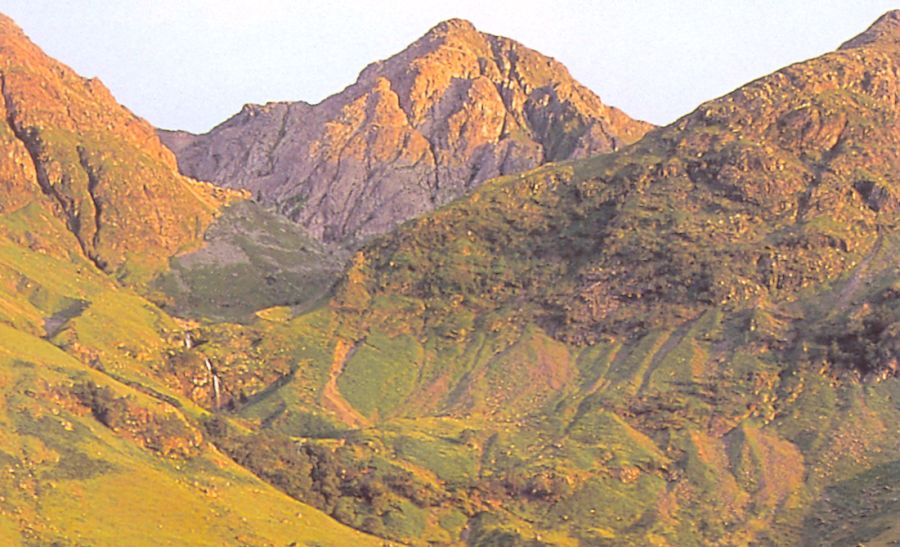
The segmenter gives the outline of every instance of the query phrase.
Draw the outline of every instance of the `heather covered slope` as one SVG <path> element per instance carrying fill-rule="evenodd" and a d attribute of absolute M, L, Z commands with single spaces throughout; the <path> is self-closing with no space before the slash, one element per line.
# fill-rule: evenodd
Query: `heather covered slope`
<path fill-rule="evenodd" d="M 576 82 L 561 64 L 509 39 L 480 33 L 467 21 L 451 20 L 438 25 L 398 55 L 366 67 L 352 86 L 314 106 L 304 103 L 272 103 L 262 106 L 247 105 L 240 113 L 204 135 L 196 136 L 180 132 L 159 133 L 176 154 L 182 173 L 231 187 L 248 189 L 264 203 L 276 205 L 281 212 L 308 228 L 312 235 L 325 241 L 352 243 L 389 230 L 401 222 L 455 199 L 489 178 L 521 171 L 547 162 L 611 151 L 636 140 L 652 127 L 602 103 L 596 95 Z"/>
<path fill-rule="evenodd" d="M 259 321 L 252 329 L 274 329 L 297 342 L 291 349 L 302 366 L 272 388 L 235 405 L 235 416 L 257 421 L 264 434 L 341 439 L 367 462 L 387 459 L 411 472 L 415 506 L 404 510 L 428 538 L 467 536 L 469 543 L 548 544 L 840 543 L 886 540 L 897 536 L 900 448 L 897 364 L 900 311 L 898 212 L 898 66 L 900 58 L 892 12 L 848 47 L 762 78 L 700 108 L 617 153 L 552 165 L 487 182 L 471 194 L 360 248 L 329 306 L 309 313 Z M 351 524 L 374 510 L 361 496 L 351 512 L 337 514 Z M 384 512 L 380 520 L 390 535 L 398 517 Z M 293 493 L 313 497 L 315 484 Z"/>
<path fill-rule="evenodd" d="M 506 331 L 514 325 L 534 325 L 559 341 L 581 345 L 611 337 L 629 337 L 694 321 L 713 308 L 729 314 L 750 310 L 787 309 L 814 295 L 838 294 L 832 315 L 847 311 L 858 297 L 879 287 L 873 280 L 894 275 L 900 158 L 897 122 L 899 48 L 885 39 L 794 65 L 712 102 L 619 153 L 580 162 L 547 166 L 525 174 L 495 180 L 465 199 L 403 226 L 395 233 L 361 249 L 331 304 L 346 323 L 361 329 L 394 327 L 419 339 L 465 341 L 483 330 Z M 888 359 L 870 365 L 893 372 L 897 365 Z M 397 308 L 410 310 L 409 316 L 398 315 Z"/>

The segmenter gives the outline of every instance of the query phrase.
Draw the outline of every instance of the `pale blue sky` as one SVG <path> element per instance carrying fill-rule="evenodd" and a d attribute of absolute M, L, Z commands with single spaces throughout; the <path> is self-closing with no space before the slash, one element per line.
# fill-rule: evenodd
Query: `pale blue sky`
<path fill-rule="evenodd" d="M 121 102 L 159 127 L 204 131 L 238 111 L 244 103 L 289 100 L 316 102 L 352 83 L 365 64 L 395 54 L 438 22 L 454 16 L 469 19 L 481 30 L 510 37 L 563 62 L 577 79 L 598 93 L 606 103 L 620 107 L 632 116 L 661 124 L 670 122 L 707 100 L 790 63 L 827 52 L 862 31 L 881 14 L 898 6 L 898 0 L 779 0 L 603 0 L 484 0 L 367 2 L 344 0 L 0 0 L 0 10 L 15 19 L 38 45 L 85 76 L 99 76 Z"/>

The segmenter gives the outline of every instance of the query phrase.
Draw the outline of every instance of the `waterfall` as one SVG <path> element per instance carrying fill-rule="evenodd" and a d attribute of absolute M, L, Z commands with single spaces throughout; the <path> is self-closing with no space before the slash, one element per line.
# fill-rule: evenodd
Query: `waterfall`
<path fill-rule="evenodd" d="M 218 376 L 214 374 L 213 377 L 213 383 L 215 395 L 215 407 L 217 411 L 220 405 L 220 381 Z"/>
<path fill-rule="evenodd" d="M 218 376 L 215 372 L 208 357 L 203 359 L 206 366 L 208 372 L 211 377 L 213 385 L 215 398 L 215 409 L 219 410 L 220 402 L 220 380 Z"/>
<path fill-rule="evenodd" d="M 193 341 L 190 332 L 185 332 L 184 340 L 184 344 L 186 349 L 191 349 L 193 345 Z"/>

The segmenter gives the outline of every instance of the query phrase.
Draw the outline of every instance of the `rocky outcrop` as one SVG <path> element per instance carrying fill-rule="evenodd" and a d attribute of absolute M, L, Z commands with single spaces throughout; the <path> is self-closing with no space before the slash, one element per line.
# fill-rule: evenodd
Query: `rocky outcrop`
<path fill-rule="evenodd" d="M 326 241 L 353 242 L 386 231 L 401 222 L 450 201 L 489 178 L 521 171 L 545 163 L 612 151 L 637 140 L 653 126 L 630 118 L 619 110 L 604 105 L 594 93 L 577 83 L 562 64 L 508 39 L 480 33 L 467 21 L 451 20 L 438 25 L 404 51 L 387 60 L 374 63 L 363 70 L 356 83 L 316 105 L 300 102 L 245 106 L 240 113 L 204 135 L 161 131 L 162 140 L 176 153 L 183 174 L 231 187 L 248 189 L 265 204 L 276 205 L 281 212 L 307 227 L 314 236 Z"/>

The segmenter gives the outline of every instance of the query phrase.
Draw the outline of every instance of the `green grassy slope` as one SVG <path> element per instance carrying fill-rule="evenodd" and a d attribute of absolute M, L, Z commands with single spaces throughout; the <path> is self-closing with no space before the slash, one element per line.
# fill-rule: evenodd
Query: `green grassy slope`
<path fill-rule="evenodd" d="M 205 441 L 200 420 L 208 413 L 173 390 L 155 370 L 155 364 L 182 342 L 178 323 L 145 299 L 117 285 L 83 259 L 70 262 L 32 251 L 0 238 L 0 296 L 5 314 L 0 323 L 0 372 L 2 385 L 0 454 L 6 471 L 0 485 L 2 492 L 3 537 L 15 542 L 39 543 L 70 542 L 148 544 L 162 542 L 218 545 L 230 543 L 300 543 L 341 545 L 368 541 L 364 536 L 338 524 L 320 512 L 281 493 L 230 461 Z M 1 223 L 23 227 L 24 210 L 18 219 L 5 215 Z"/>
<path fill-rule="evenodd" d="M 204 234 L 204 245 L 201 249 L 171 258 L 171 269 L 157 278 L 151 286 L 159 292 L 157 299 L 167 304 L 167 308 L 177 314 L 191 313 L 222 321 L 248 321 L 257 310 L 277 306 L 307 308 L 326 297 L 337 278 L 347 254 L 345 250 L 335 246 L 327 246 L 311 238 L 301 227 L 248 200 L 228 206 Z M 227 280 L 227 290 L 222 289 Z"/>
<path fill-rule="evenodd" d="M 0 180 L 0 462 L 0 541 L 4 544 L 282 544 L 337 545 L 378 543 L 372 538 L 341 525 L 323 513 L 282 493 L 235 463 L 210 443 L 204 424 L 215 407 L 197 395 L 221 378 L 200 361 L 180 359 L 195 323 L 177 320 L 136 292 L 166 268 L 171 255 L 196 249 L 208 225 L 224 205 L 241 196 L 178 175 L 173 156 L 160 144 L 152 127 L 119 105 L 99 81 L 83 79 L 39 50 L 10 20 L 0 14 Z M 284 250 L 276 243 L 301 241 L 267 226 L 275 243 L 265 247 L 264 259 Z M 212 352 L 203 358 L 219 360 L 222 355 Z M 254 369 L 247 374 L 249 383 L 258 376 Z M 281 260 L 294 273 L 298 265 Z M 263 315 L 277 320 L 277 310 Z M 251 209 L 245 216 L 261 217 Z"/>

